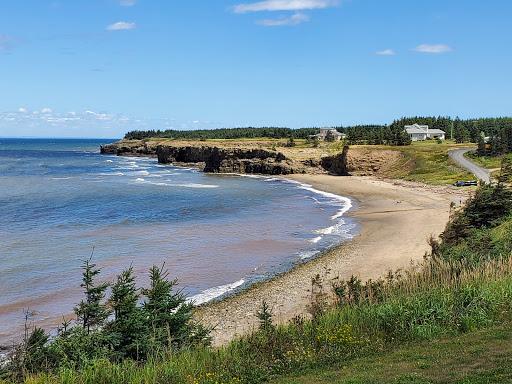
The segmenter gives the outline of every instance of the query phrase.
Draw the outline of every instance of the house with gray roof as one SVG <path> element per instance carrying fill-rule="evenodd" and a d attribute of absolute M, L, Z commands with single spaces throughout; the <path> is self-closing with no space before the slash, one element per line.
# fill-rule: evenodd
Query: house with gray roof
<path fill-rule="evenodd" d="M 429 129 L 428 125 L 420 125 L 416 123 L 412 125 L 406 125 L 405 128 L 407 133 L 411 138 L 412 141 L 422 141 L 430 139 L 436 139 L 445 140 L 446 133 L 439 129 Z"/>
<path fill-rule="evenodd" d="M 346 135 L 337 131 L 336 129 L 332 128 L 321 128 L 319 133 L 315 135 L 310 136 L 311 138 L 315 138 L 321 141 L 325 141 L 329 134 L 333 139 L 333 141 L 339 141 L 346 138 Z"/>

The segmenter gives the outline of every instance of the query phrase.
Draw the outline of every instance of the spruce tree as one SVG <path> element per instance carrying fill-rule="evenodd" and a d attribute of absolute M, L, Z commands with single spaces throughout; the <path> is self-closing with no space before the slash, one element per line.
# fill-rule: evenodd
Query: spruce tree
<path fill-rule="evenodd" d="M 272 311 L 269 306 L 265 300 L 263 300 L 260 308 L 256 314 L 259 320 L 259 329 L 263 331 L 271 331 L 275 328 L 272 322 L 272 318 L 273 316 Z"/>
<path fill-rule="evenodd" d="M 512 183 L 512 157 L 509 155 L 503 157 L 501 167 L 500 173 L 498 179 L 498 183 L 501 185 L 506 184 L 508 185 Z"/>
<path fill-rule="evenodd" d="M 485 134 L 481 133 L 478 135 L 478 139 L 477 144 L 478 145 L 477 154 L 480 156 L 484 156 L 486 153 L 486 145 L 484 135 Z"/>
<path fill-rule="evenodd" d="M 109 302 L 111 307 L 114 312 L 114 318 L 107 328 L 115 348 L 118 352 L 121 358 L 130 357 L 136 360 L 143 357 L 145 348 L 143 347 L 147 333 L 144 324 L 143 314 L 141 308 L 137 306 L 139 295 L 133 274 L 133 268 L 131 267 L 124 271 L 117 277 L 116 281 L 112 286 L 112 292 Z"/>
<path fill-rule="evenodd" d="M 162 267 L 153 266 L 150 270 L 150 288 L 142 290 L 143 295 L 147 297 L 143 305 L 143 309 L 152 336 L 152 340 L 157 348 L 162 347 L 169 349 L 173 347 L 180 347 L 190 341 L 194 335 L 195 326 L 191 321 L 193 305 L 186 301 L 185 297 L 181 291 L 174 291 L 178 280 L 168 280 L 168 272 Z"/>
<path fill-rule="evenodd" d="M 85 261 L 82 266 L 83 270 L 81 287 L 84 289 L 85 299 L 80 302 L 74 309 L 77 318 L 81 323 L 84 329 L 89 333 L 93 329 L 103 326 L 110 313 L 106 305 L 102 302 L 105 296 L 105 292 L 109 285 L 110 284 L 104 283 L 97 285 L 96 286 L 95 279 L 100 273 L 102 269 L 96 268 L 96 264 L 92 263 L 92 255 L 91 258 Z"/>

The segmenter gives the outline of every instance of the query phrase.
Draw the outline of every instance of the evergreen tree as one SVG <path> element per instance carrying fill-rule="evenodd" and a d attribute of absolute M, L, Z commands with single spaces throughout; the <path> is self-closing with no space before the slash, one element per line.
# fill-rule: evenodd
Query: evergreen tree
<path fill-rule="evenodd" d="M 478 137 L 478 140 L 477 145 L 478 143 L 477 154 L 480 156 L 484 156 L 486 153 L 486 145 L 484 135 L 483 133 L 480 133 Z"/>
<path fill-rule="evenodd" d="M 143 354 L 145 341 L 147 334 L 145 327 L 143 314 L 141 308 L 137 306 L 139 295 L 135 283 L 135 279 L 133 275 L 133 268 L 131 267 L 124 271 L 117 277 L 116 281 L 112 286 L 112 291 L 109 303 L 114 312 L 114 320 L 108 325 L 107 330 L 109 332 L 116 350 L 119 354 L 121 358 L 128 357 L 138 360 Z"/>
<path fill-rule="evenodd" d="M 272 312 L 270 308 L 265 300 L 263 300 L 260 308 L 256 314 L 259 320 L 259 329 L 263 331 L 270 331 L 274 329 L 274 326 L 272 322 Z"/>
<path fill-rule="evenodd" d="M 463 124 L 461 120 L 457 117 L 454 121 L 453 123 L 453 127 L 454 135 L 453 139 L 455 139 L 456 143 L 464 143 L 465 141 L 465 133 Z"/>
<path fill-rule="evenodd" d="M 83 270 L 81 287 L 84 289 L 85 299 L 80 302 L 75 308 L 74 310 L 78 320 L 82 323 L 82 326 L 89 334 L 92 329 L 103 326 L 110 313 L 106 305 L 102 303 L 105 296 L 105 292 L 109 285 L 106 283 L 96 285 L 95 280 L 96 276 L 100 274 L 101 269 L 95 267 L 97 265 L 91 262 L 92 256 L 91 258 L 85 261 L 82 266 Z"/>
<path fill-rule="evenodd" d="M 150 287 L 141 291 L 146 296 L 146 300 L 143 305 L 144 315 L 148 322 L 148 327 L 151 333 L 151 338 L 154 349 L 164 348 L 168 349 L 175 348 L 179 348 L 186 344 L 195 343 L 204 343 L 209 341 L 208 336 L 208 331 L 200 326 L 192 322 L 192 314 L 193 304 L 187 301 L 181 291 L 175 291 L 177 280 L 168 280 L 168 272 L 161 268 L 154 266 L 150 269 Z"/>
<path fill-rule="evenodd" d="M 330 131 L 329 130 L 326 134 L 325 139 L 326 142 L 334 142 L 335 140 L 334 134 Z"/>
<path fill-rule="evenodd" d="M 512 157 L 509 155 L 503 157 L 501 167 L 500 173 L 498 178 L 498 182 L 500 185 L 512 183 Z"/>

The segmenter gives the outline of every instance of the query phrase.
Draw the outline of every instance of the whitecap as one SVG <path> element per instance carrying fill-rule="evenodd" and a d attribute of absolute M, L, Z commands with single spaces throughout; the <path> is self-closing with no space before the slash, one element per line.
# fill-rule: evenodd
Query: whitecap
<path fill-rule="evenodd" d="M 309 242 L 315 244 L 319 242 L 322 238 L 322 236 L 318 236 L 312 239 L 308 240 Z"/>
<path fill-rule="evenodd" d="M 174 184 L 174 186 L 186 188 L 217 188 L 220 186 L 216 185 L 204 184 L 188 183 L 190 184 Z"/>
<path fill-rule="evenodd" d="M 305 251 L 301 253 L 300 254 L 300 259 L 305 260 L 313 257 L 319 253 L 321 252 L 318 250 L 308 250 L 310 251 Z"/>
<path fill-rule="evenodd" d="M 200 305 L 208 302 L 229 292 L 241 286 L 245 283 L 244 279 L 239 280 L 233 283 L 219 286 L 207 289 L 200 293 L 195 295 L 188 298 L 187 301 L 196 305 Z"/>
<path fill-rule="evenodd" d="M 218 185 L 202 184 L 193 183 L 183 184 L 179 184 L 167 182 L 156 182 L 146 181 L 147 184 L 158 186 L 178 187 L 185 188 L 192 188 L 203 189 L 216 188 L 220 187 Z M 142 179 L 140 179 L 144 181 L 146 180 Z"/>
<path fill-rule="evenodd" d="M 114 172 L 110 173 L 100 173 L 99 176 L 124 176 L 124 173 L 120 172 Z"/>

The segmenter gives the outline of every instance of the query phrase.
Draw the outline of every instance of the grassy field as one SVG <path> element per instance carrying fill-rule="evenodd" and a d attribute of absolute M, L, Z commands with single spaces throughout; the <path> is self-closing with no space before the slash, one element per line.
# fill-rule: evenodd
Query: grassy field
<path fill-rule="evenodd" d="M 512 328 L 510 324 L 475 332 L 470 334 L 411 345 L 404 346 L 390 353 L 357 359 L 336 369 L 319 369 L 310 371 L 301 375 L 285 377 L 272 382 L 272 384 L 377 384 L 391 383 L 395 384 L 460 383 L 468 384 L 499 383 L 512 383 Z"/>
<path fill-rule="evenodd" d="M 391 171 L 388 176 L 394 178 L 431 184 L 451 184 L 459 180 L 469 180 L 474 179 L 474 176 L 468 172 L 460 168 L 449 159 L 448 152 L 451 149 L 463 147 L 467 147 L 467 144 L 458 144 L 448 140 L 440 144 L 432 140 L 433 141 L 414 142 L 409 146 L 400 147 L 378 146 L 365 146 L 368 148 L 383 149 L 399 151 L 403 154 L 403 161 L 397 164 Z"/>
<path fill-rule="evenodd" d="M 422 142 L 415 142 L 408 146 L 399 147 L 393 146 L 365 145 L 351 145 L 352 154 L 357 154 L 358 150 L 371 151 L 397 151 L 402 154 L 400 161 L 396 161 L 385 174 L 378 174 L 382 176 L 439 185 L 451 184 L 459 180 L 474 179 L 473 175 L 460 168 L 449 159 L 448 154 L 449 149 L 469 146 L 466 144 L 458 144 L 448 140 L 440 144 L 431 140 Z M 210 139 L 202 141 L 194 140 L 190 141 L 162 139 L 147 139 L 146 141 L 154 143 L 175 143 L 201 145 L 212 145 L 226 147 L 234 146 L 239 147 L 256 147 L 279 151 L 292 160 L 303 161 L 310 159 L 318 160 L 323 157 L 339 153 L 343 148 L 343 142 L 329 143 L 323 142 L 314 148 L 304 140 L 296 139 L 293 147 L 288 147 L 286 139 L 256 138 L 246 139 L 220 140 Z"/>
<path fill-rule="evenodd" d="M 496 169 L 500 168 L 502 159 L 504 157 L 500 156 L 479 156 L 473 153 L 467 153 L 465 156 L 469 158 L 470 160 L 483 167 L 489 169 Z"/>

